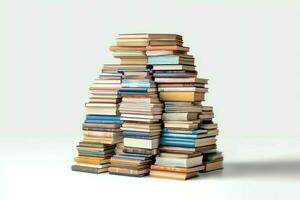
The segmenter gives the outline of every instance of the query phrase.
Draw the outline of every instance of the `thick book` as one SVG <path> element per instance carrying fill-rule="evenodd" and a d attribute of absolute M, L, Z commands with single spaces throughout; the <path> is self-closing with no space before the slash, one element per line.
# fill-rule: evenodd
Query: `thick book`
<path fill-rule="evenodd" d="M 110 174 L 126 175 L 131 176 L 138 176 L 136 177 L 144 176 L 149 173 L 149 170 L 147 169 L 143 169 L 139 170 L 129 169 L 117 167 L 109 167 L 108 170 Z"/>
<path fill-rule="evenodd" d="M 159 155 L 156 159 L 155 165 L 167 166 L 180 167 L 188 168 L 197 166 L 202 165 L 202 158 L 204 157 L 200 156 L 189 158 L 182 158 L 164 157 L 159 157 Z"/>
<path fill-rule="evenodd" d="M 159 95 L 160 100 L 163 101 L 181 101 L 183 102 L 188 101 L 192 102 L 197 101 L 203 101 L 205 97 L 205 93 L 203 92 L 160 92 Z"/>
<path fill-rule="evenodd" d="M 185 173 L 198 172 L 204 169 L 205 168 L 204 165 L 201 165 L 189 168 L 181 167 L 164 166 L 156 165 L 151 165 L 151 170 L 166 171 L 174 172 Z"/>
<path fill-rule="evenodd" d="M 185 120 L 183 121 L 190 120 L 194 120 L 198 119 L 198 115 L 199 115 L 198 113 L 190 112 L 186 113 L 163 113 L 162 116 L 162 120 Z"/>
<path fill-rule="evenodd" d="M 85 156 L 78 156 L 74 158 L 74 160 L 76 163 L 89 164 L 93 164 L 97 165 L 109 163 L 110 160 L 108 159 L 95 157 Z"/>
<path fill-rule="evenodd" d="M 158 148 L 159 143 L 159 139 L 148 140 L 146 139 L 130 138 L 124 138 L 124 146 L 131 147 L 141 148 L 150 149 L 154 149 Z"/>
<path fill-rule="evenodd" d="M 192 56 L 186 55 L 168 55 L 164 56 L 149 56 L 148 59 L 148 64 L 152 65 L 163 64 L 179 64 L 190 65 L 194 65 L 194 58 Z"/>
<path fill-rule="evenodd" d="M 160 145 L 170 146 L 187 147 L 199 147 L 213 145 L 216 143 L 216 139 L 213 137 L 206 138 L 194 139 L 189 139 L 173 138 L 161 137 L 160 141 Z"/>
<path fill-rule="evenodd" d="M 118 110 L 117 107 L 88 107 L 87 105 L 86 110 L 86 114 L 91 115 L 116 115 L 118 114 Z M 88 121 L 87 123 L 89 123 Z"/>

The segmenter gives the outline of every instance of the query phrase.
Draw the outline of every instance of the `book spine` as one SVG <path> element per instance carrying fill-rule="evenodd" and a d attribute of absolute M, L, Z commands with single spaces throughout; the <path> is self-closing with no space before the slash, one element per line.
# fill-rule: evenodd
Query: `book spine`
<path fill-rule="evenodd" d="M 168 171 L 177 172 L 186 173 L 187 171 L 186 169 L 182 168 L 173 167 L 167 166 L 151 165 L 151 169 L 153 170 Z"/>
<path fill-rule="evenodd" d="M 179 57 L 169 56 L 151 56 L 149 57 L 148 58 L 148 64 L 178 64 L 179 62 Z"/>
<path fill-rule="evenodd" d="M 163 131 L 162 135 L 163 137 L 172 138 L 176 138 L 191 139 L 196 139 L 198 136 L 194 134 L 186 134 L 170 133 L 164 133 Z"/>
<path fill-rule="evenodd" d="M 110 115 L 104 115 L 106 116 L 98 115 L 87 115 L 86 118 L 88 120 L 111 120 L 116 121 L 120 120 L 120 116 Z"/>
<path fill-rule="evenodd" d="M 163 140 L 164 139 L 160 140 L 160 145 L 171 146 L 184 147 L 188 147 L 192 148 L 195 147 L 195 143 L 193 142 L 185 142 L 179 141 Z"/>
<path fill-rule="evenodd" d="M 122 124 L 122 121 L 120 120 L 87 120 L 86 118 L 85 123 L 91 123 L 106 124 Z"/>

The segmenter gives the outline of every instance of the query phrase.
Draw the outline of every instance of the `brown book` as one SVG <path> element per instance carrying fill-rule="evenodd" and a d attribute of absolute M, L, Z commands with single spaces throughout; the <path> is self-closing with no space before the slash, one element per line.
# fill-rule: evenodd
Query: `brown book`
<path fill-rule="evenodd" d="M 218 160 L 220 161 L 216 161 L 203 164 L 205 165 L 204 173 L 205 172 L 214 171 L 216 170 L 223 169 L 223 160 Z"/>
<path fill-rule="evenodd" d="M 178 51 L 187 52 L 189 51 L 189 47 L 177 46 L 147 46 L 146 49 L 148 51 L 156 51 L 160 50 L 173 51 Z"/>
<path fill-rule="evenodd" d="M 191 78 L 155 78 L 155 82 L 160 83 L 198 83 L 207 84 L 208 80 L 209 79 L 197 78 L 193 77 Z"/>
<path fill-rule="evenodd" d="M 128 175 L 138 175 L 136 176 L 144 175 L 149 173 L 149 169 L 145 169 L 137 170 L 129 169 L 117 167 L 109 167 L 108 170 L 111 173 L 119 174 Z"/>
<path fill-rule="evenodd" d="M 78 156 L 74 158 L 74 160 L 76 163 L 91 164 L 99 165 L 107 163 L 109 163 L 110 159 L 101 158 L 97 157 L 85 156 Z"/>
<path fill-rule="evenodd" d="M 204 170 L 204 165 L 197 166 L 195 167 L 187 168 L 177 167 L 165 166 L 155 165 L 151 165 L 151 170 L 166 171 L 174 172 L 185 173 L 198 172 Z"/>
<path fill-rule="evenodd" d="M 160 178 L 166 178 L 180 180 L 185 180 L 190 178 L 195 177 L 199 175 L 199 172 L 184 173 L 174 172 L 165 171 L 151 170 L 150 172 L 150 176 Z"/>
<path fill-rule="evenodd" d="M 198 101 L 203 101 L 205 97 L 205 93 L 203 92 L 160 92 L 159 95 L 160 100 L 163 101 L 179 101 L 184 102 L 189 101 L 193 102 Z"/>

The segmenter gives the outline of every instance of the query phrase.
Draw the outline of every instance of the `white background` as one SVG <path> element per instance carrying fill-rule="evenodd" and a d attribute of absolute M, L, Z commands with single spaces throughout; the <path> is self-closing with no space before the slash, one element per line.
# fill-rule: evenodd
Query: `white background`
<path fill-rule="evenodd" d="M 1 39 L 0 52 L 1 73 L 0 172 L 0 196 L 6 199 L 103 198 L 150 199 L 159 198 L 182 199 L 219 198 L 241 199 L 265 198 L 280 199 L 296 195 L 300 180 L 300 125 L 300 86 L 299 82 L 300 68 L 300 5 L 295 1 L 257 1 L 195 1 L 126 1 L 118 0 L 103 1 L 89 0 L 83 1 L 69 0 L 0 0 Z M 88 86 L 98 75 L 103 63 L 117 63 L 108 50 L 118 33 L 131 33 L 133 32 L 176 33 L 183 35 L 185 45 L 191 47 L 191 52 L 195 57 L 200 77 L 210 78 L 206 105 L 214 105 L 217 122 L 220 128 L 218 146 L 225 154 L 225 170 L 207 175 L 185 182 L 148 178 L 140 179 L 116 176 L 87 174 L 71 172 L 72 157 L 76 155 L 75 145 L 81 138 L 81 124 L 84 118 L 84 103 L 88 98 Z"/>

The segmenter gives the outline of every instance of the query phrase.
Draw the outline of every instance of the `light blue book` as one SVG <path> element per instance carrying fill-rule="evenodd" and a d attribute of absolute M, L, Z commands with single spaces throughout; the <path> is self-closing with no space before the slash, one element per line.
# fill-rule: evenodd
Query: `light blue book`
<path fill-rule="evenodd" d="M 120 116 L 116 115 L 86 115 L 86 119 L 89 120 L 120 120 Z"/>
<path fill-rule="evenodd" d="M 124 79 L 122 82 L 122 88 L 133 88 L 142 87 L 147 88 L 151 87 L 154 83 L 152 80 L 146 79 Z"/>
<path fill-rule="evenodd" d="M 180 57 L 175 55 L 168 55 L 166 56 L 152 56 L 148 57 L 148 64 L 179 64 Z"/>
<path fill-rule="evenodd" d="M 160 140 L 160 145 L 170 146 L 181 147 L 188 147 L 192 148 L 195 147 L 195 142 L 185 142 L 181 141 L 165 140 Z"/>
<path fill-rule="evenodd" d="M 198 134 L 186 134 L 170 133 L 162 133 L 162 136 L 168 138 L 179 138 L 194 139 L 202 137 Z"/>

